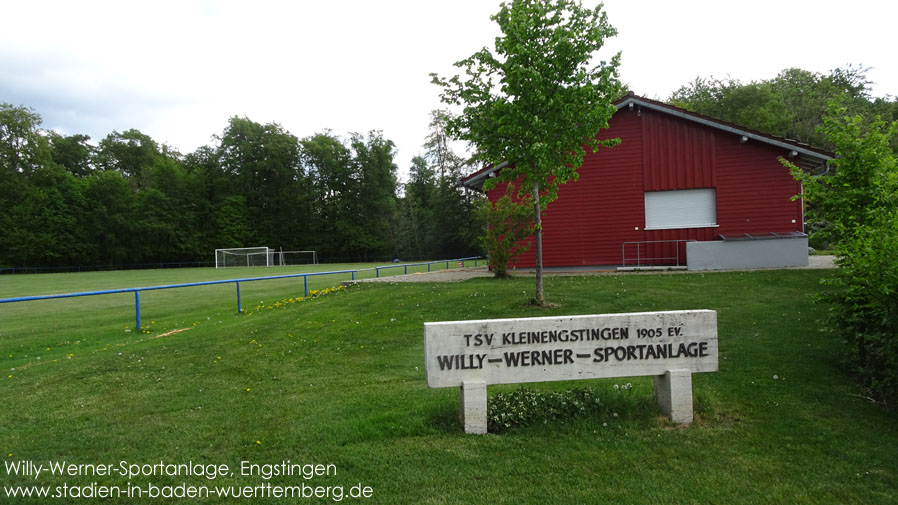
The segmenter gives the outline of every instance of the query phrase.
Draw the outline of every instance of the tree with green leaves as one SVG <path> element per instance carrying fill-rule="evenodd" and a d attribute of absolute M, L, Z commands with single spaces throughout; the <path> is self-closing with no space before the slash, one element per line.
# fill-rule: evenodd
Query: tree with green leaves
<path fill-rule="evenodd" d="M 879 118 L 867 122 L 859 115 L 849 115 L 843 106 L 831 102 L 824 120 L 823 130 L 836 149 L 837 157 L 831 161 L 830 174 L 816 176 L 808 174 L 785 160 L 781 160 L 803 184 L 805 200 L 815 205 L 810 208 L 812 218 L 826 220 L 832 224 L 824 232 L 833 245 L 839 266 L 825 282 L 830 286 L 822 298 L 832 304 L 831 329 L 847 342 L 852 352 L 850 362 L 857 374 L 874 395 L 887 402 L 898 401 L 898 254 L 898 153 L 893 147 L 898 139 L 898 121 L 887 122 Z"/>
<path fill-rule="evenodd" d="M 4 102 L 0 102 L 0 174 L 3 178 L 0 182 L 4 182 L 7 175 L 15 173 L 30 174 L 33 170 L 47 162 L 49 157 L 49 151 L 45 137 L 40 134 L 41 116 L 30 107 L 14 106 Z"/>
<path fill-rule="evenodd" d="M 50 142 L 52 161 L 74 175 L 80 177 L 87 177 L 93 170 L 92 163 L 95 149 L 89 142 L 90 138 L 88 135 L 80 134 L 67 136 L 51 131 L 48 134 Z"/>
<path fill-rule="evenodd" d="M 301 176 L 301 169 L 299 140 L 277 123 L 260 124 L 247 118 L 232 117 L 222 135 L 218 149 L 219 163 L 223 172 L 236 183 L 232 189 L 233 193 L 243 196 L 248 217 L 253 225 L 253 239 L 262 244 L 269 244 L 275 247 L 290 247 L 308 230 L 304 227 L 298 227 L 299 217 L 297 183 Z"/>
<path fill-rule="evenodd" d="M 420 259 L 431 255 L 433 240 L 431 233 L 434 214 L 439 211 L 434 208 L 434 195 L 437 187 L 436 176 L 434 171 L 423 156 L 417 156 L 412 159 L 412 164 L 409 170 L 409 180 L 404 186 L 404 195 L 400 209 L 404 216 L 401 236 L 404 244 L 404 256 L 413 256 Z"/>
<path fill-rule="evenodd" d="M 366 138 L 359 134 L 352 134 L 350 143 L 353 154 L 353 161 L 356 171 L 356 182 L 358 186 L 358 200 L 341 202 L 354 210 L 351 223 L 346 223 L 346 228 L 352 232 L 346 237 L 354 254 L 359 254 L 362 260 L 367 261 L 385 252 L 395 257 L 395 246 L 390 239 L 391 233 L 390 219 L 396 210 L 397 168 L 394 162 L 395 145 L 391 140 L 384 138 L 380 131 L 370 131 Z"/>
<path fill-rule="evenodd" d="M 753 82 L 745 84 L 736 79 L 720 80 L 712 78 L 696 78 L 691 84 L 681 87 L 672 95 L 670 102 L 675 105 L 730 122 L 776 135 L 784 136 L 788 132 L 793 120 L 790 109 L 786 108 L 782 98 L 770 82 Z"/>
<path fill-rule="evenodd" d="M 114 131 L 100 141 L 96 157 L 98 167 L 104 170 L 113 170 L 118 172 L 128 179 L 132 188 L 136 192 L 151 185 L 152 170 L 154 166 L 161 157 L 159 146 L 151 137 L 135 129 L 130 129 L 124 132 Z"/>
<path fill-rule="evenodd" d="M 487 232 L 481 236 L 482 245 L 489 253 L 489 265 L 496 278 L 504 279 L 509 277 L 507 265 L 528 249 L 529 245 L 521 245 L 519 242 L 532 234 L 533 215 L 529 208 L 515 201 L 515 195 L 512 185 L 507 185 L 505 194 L 494 203 L 488 199 L 484 199 L 478 202 L 476 213 L 482 221 L 487 222 Z"/>
<path fill-rule="evenodd" d="M 328 130 L 305 138 L 300 141 L 300 157 L 302 169 L 307 175 L 309 181 L 311 198 L 307 201 L 304 211 L 304 221 L 312 233 L 310 245 L 324 256 L 346 255 L 350 252 L 345 250 L 344 223 L 351 222 L 350 211 L 344 203 L 356 200 L 357 194 L 352 163 L 352 153 L 341 139 Z"/>
<path fill-rule="evenodd" d="M 866 76 L 867 68 L 849 65 L 845 68 L 837 68 L 825 74 L 794 68 L 785 69 L 773 78 L 745 83 L 733 78 L 724 80 L 700 77 L 676 90 L 668 100 L 673 104 L 703 114 L 771 134 L 789 138 L 827 149 L 835 148 L 822 129 L 824 113 L 830 100 L 839 99 L 850 114 L 859 114 L 868 121 L 879 115 L 885 118 L 898 119 L 898 104 L 893 97 L 870 99 L 870 82 Z"/>
<path fill-rule="evenodd" d="M 542 279 L 542 210 L 557 197 L 559 185 L 576 179 L 587 148 L 594 151 L 602 145 L 610 147 L 617 142 L 597 140 L 599 129 L 606 128 L 615 109 L 611 102 L 621 93 L 618 78 L 619 53 L 609 61 L 595 61 L 595 54 L 603 45 L 606 38 L 617 34 L 599 5 L 591 10 L 575 0 L 515 0 L 501 5 L 499 12 L 490 18 L 499 25 L 502 35 L 496 38 L 494 51 L 484 48 L 454 65 L 464 69 L 464 77 L 457 75 L 447 79 L 432 74 L 433 82 L 442 88 L 442 101 L 452 106 L 461 106 L 464 110 L 446 121 L 449 133 L 472 144 L 480 161 L 496 165 L 507 163 L 494 181 L 518 184 L 518 196 L 532 203 L 534 217 L 536 268 L 536 304 L 545 304 Z"/>

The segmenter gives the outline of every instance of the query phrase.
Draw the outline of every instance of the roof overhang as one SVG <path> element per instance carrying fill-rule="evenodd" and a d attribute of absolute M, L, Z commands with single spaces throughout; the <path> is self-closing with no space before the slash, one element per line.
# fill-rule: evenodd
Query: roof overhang
<path fill-rule="evenodd" d="M 493 177 L 496 172 L 508 165 L 508 162 L 504 162 L 497 165 L 490 165 L 466 177 L 461 179 L 461 184 L 466 187 L 479 191 L 483 191 L 483 184 L 488 178 Z"/>
<path fill-rule="evenodd" d="M 625 108 L 643 108 L 666 114 L 739 136 L 745 141 L 752 140 L 786 150 L 793 156 L 800 156 L 797 165 L 805 170 L 813 171 L 825 166 L 828 161 L 834 158 L 834 154 L 793 140 L 766 134 L 699 114 L 671 105 L 634 95 L 629 94 L 614 103 L 618 111 Z M 490 165 L 462 179 L 461 184 L 469 188 L 482 191 L 484 181 L 506 166 L 507 162 L 496 165 Z"/>
<path fill-rule="evenodd" d="M 632 105 L 667 114 L 690 121 L 756 141 L 784 149 L 800 155 L 821 165 L 834 158 L 833 154 L 796 141 L 762 133 L 688 111 L 684 109 L 633 95 L 628 95 L 614 104 L 618 110 L 628 108 Z"/>

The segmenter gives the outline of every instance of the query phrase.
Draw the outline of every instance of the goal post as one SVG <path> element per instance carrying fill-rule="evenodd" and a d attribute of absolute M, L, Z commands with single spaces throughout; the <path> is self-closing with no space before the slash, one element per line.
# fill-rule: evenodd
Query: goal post
<path fill-rule="evenodd" d="M 273 264 L 282 266 L 310 264 L 318 264 L 318 260 L 317 251 L 311 250 L 307 250 L 305 251 L 277 251 L 273 253 L 275 258 Z"/>
<path fill-rule="evenodd" d="M 215 250 L 215 268 L 233 267 L 274 266 L 274 252 L 267 247 L 245 247 L 243 248 L 224 248 Z"/>

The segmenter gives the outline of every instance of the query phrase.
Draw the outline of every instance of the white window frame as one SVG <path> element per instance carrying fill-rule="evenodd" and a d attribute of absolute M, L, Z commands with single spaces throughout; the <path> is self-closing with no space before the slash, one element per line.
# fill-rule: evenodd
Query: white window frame
<path fill-rule="evenodd" d="M 717 209 L 716 188 L 701 188 L 697 189 L 644 192 L 645 230 L 680 229 L 720 227 L 717 223 Z"/>

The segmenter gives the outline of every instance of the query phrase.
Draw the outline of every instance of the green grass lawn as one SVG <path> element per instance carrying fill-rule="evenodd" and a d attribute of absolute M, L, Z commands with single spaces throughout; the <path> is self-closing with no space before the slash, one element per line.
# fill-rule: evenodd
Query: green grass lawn
<path fill-rule="evenodd" d="M 136 333 L 135 296 L 127 293 L 0 304 L 0 343 L 7 345 L 6 338 L 16 342 L 20 355 L 45 347 L 60 349 L 76 341 L 81 344 L 109 340 L 104 336 L 114 336 L 113 342 L 122 343 L 116 339 Z M 324 264 L 286 267 L 217 269 L 211 268 L 144 270 L 0 276 L 0 298 L 82 292 L 101 290 L 191 283 L 196 282 L 305 273 L 356 270 L 355 279 L 362 279 L 428 271 L 428 267 L 424 265 L 406 267 L 402 264 L 355 263 L 351 264 Z M 141 292 L 141 330 L 159 333 L 197 325 L 201 322 L 224 324 L 237 318 L 236 285 L 232 283 Z M 241 300 L 243 311 L 253 312 L 282 300 L 304 296 L 305 289 L 303 277 L 241 283 Z M 352 279 L 351 273 L 308 276 L 308 290 L 319 290 L 339 285 L 341 281 Z M 445 262 L 429 266 L 433 271 L 447 268 Z M 465 261 L 464 266 L 474 266 L 474 261 Z M 451 262 L 449 267 L 456 268 L 458 262 Z M 378 274 L 374 267 L 382 267 Z"/>
<path fill-rule="evenodd" d="M 825 271 L 768 271 L 740 273 L 551 277 L 546 280 L 547 297 L 560 307 L 546 311 L 525 305 L 534 292 L 532 277 L 502 282 L 482 278 L 454 284 L 367 284 L 279 308 L 257 310 L 246 301 L 269 303 L 299 295 L 296 283 L 248 282 L 243 302 L 251 314 L 237 315 L 233 286 L 159 291 L 142 295 L 142 308 L 152 333 L 133 332 L 133 294 L 0 305 L 0 364 L 3 368 L 0 446 L 5 462 L 64 460 L 79 463 L 225 463 L 237 472 L 241 461 L 274 464 L 282 462 L 335 464 L 338 474 L 306 480 L 300 477 L 227 476 L 210 481 L 202 477 L 134 477 L 131 484 L 253 486 L 261 484 L 351 487 L 359 482 L 374 489 L 373 499 L 344 500 L 386 504 L 767 503 L 897 503 L 898 494 L 898 424 L 893 413 L 867 403 L 840 365 L 842 344 L 821 332 L 827 309 L 811 300 Z M 422 324 L 427 321 L 677 309 L 715 309 L 719 319 L 720 372 L 694 375 L 696 422 L 686 429 L 668 424 L 653 403 L 650 377 L 527 385 L 541 392 L 588 386 L 599 392 L 611 409 L 601 416 L 519 428 L 499 435 L 463 435 L 457 420 L 457 391 L 425 387 Z M 139 280 L 124 272 L 3 277 L 0 297 L 201 280 L 219 271 L 158 271 L 181 278 Z M 27 477 L 7 475 L 3 467 L 3 485 L 127 485 L 123 477 Z M 161 500 L 117 498 L 101 503 L 334 503 L 334 499 L 245 499 Z M 70 503 L 65 500 L 12 499 L 0 494 L 0 503 Z M 513 391 L 517 386 L 490 386 L 490 393 Z M 631 389 L 613 388 L 631 382 Z"/>

